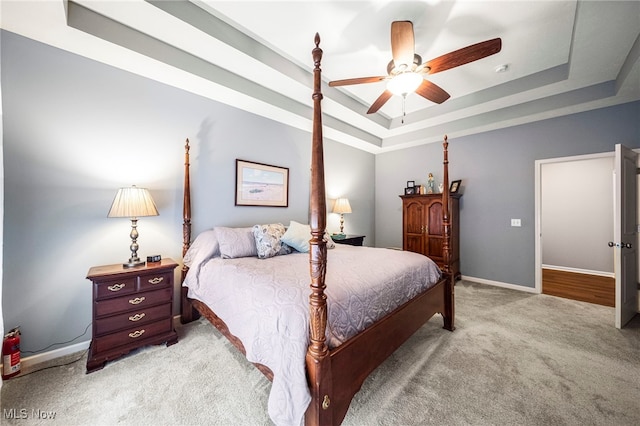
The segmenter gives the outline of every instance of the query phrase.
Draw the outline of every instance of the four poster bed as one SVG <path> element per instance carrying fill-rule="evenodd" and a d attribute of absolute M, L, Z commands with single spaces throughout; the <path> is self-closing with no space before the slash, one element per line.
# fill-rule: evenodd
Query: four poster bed
<path fill-rule="evenodd" d="M 441 271 L 428 257 L 416 253 L 380 248 L 334 245 L 325 232 L 326 219 L 321 102 L 320 38 L 316 33 L 312 54 L 314 62 L 313 123 L 311 169 L 310 224 L 302 225 L 292 221 L 286 230 L 282 224 L 256 225 L 251 228 L 214 228 L 199 235 L 192 244 L 188 139 L 185 148 L 184 220 L 183 225 L 182 322 L 189 322 L 203 315 L 273 382 L 269 402 L 269 415 L 276 424 L 299 424 L 304 416 L 306 425 L 339 425 L 344 418 L 351 401 L 369 374 L 437 312 L 443 315 L 445 329 L 454 330 L 454 289 L 449 267 L 450 229 L 447 139 L 445 135 L 443 182 L 444 266 Z M 272 254 L 264 255 L 264 246 L 257 253 L 237 254 L 247 237 L 256 236 L 254 244 L 261 245 L 258 235 L 272 237 L 266 247 Z M 288 246 L 293 229 L 303 231 L 301 245 Z"/>

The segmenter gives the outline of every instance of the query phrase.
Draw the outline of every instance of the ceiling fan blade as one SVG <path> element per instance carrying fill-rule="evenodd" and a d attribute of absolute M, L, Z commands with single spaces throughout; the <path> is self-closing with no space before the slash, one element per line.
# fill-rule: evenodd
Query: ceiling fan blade
<path fill-rule="evenodd" d="M 415 44 L 413 26 L 411 21 L 393 21 L 391 27 L 391 43 L 392 55 L 395 66 L 398 67 L 404 64 L 408 67 L 414 62 Z"/>
<path fill-rule="evenodd" d="M 367 114 L 371 114 L 377 112 L 393 95 L 389 90 L 385 90 L 376 100 L 371 106 L 367 112 Z"/>
<path fill-rule="evenodd" d="M 372 83 L 382 81 L 388 78 L 387 76 L 377 76 L 373 77 L 366 77 L 346 79 L 333 81 L 329 82 L 329 86 L 333 87 L 338 86 L 351 85 L 355 84 Z"/>
<path fill-rule="evenodd" d="M 447 100 L 450 96 L 447 92 L 437 85 L 427 80 L 423 80 L 419 87 L 414 91 L 421 96 L 433 102 L 440 104 Z"/>
<path fill-rule="evenodd" d="M 497 38 L 471 45 L 461 49 L 448 53 L 425 63 L 425 70 L 429 68 L 428 74 L 434 74 L 443 71 L 469 63 L 500 52 L 501 48 L 501 38 Z"/>

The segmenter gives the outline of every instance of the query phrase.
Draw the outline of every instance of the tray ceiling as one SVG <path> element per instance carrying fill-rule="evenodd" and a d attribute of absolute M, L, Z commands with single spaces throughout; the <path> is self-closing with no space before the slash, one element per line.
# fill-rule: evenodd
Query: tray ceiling
<path fill-rule="evenodd" d="M 441 141 L 444 134 L 454 137 L 640 100 L 640 2 L 594 1 L 281 1 L 99 1 L 75 0 L 21 1 L 3 0 L 0 4 L 1 28 L 302 129 L 311 130 L 312 49 L 315 32 L 319 33 L 324 54 L 322 64 L 324 82 L 355 77 L 386 75 L 387 63 L 391 60 L 390 27 L 393 20 L 411 20 L 414 27 L 416 52 L 426 60 L 493 37 L 503 38 L 501 53 L 427 77 L 451 94 L 451 98 L 439 106 L 415 94 L 395 96 L 374 115 L 365 114 L 371 103 L 385 90 L 385 82 L 338 87 L 323 86 L 324 137 L 374 153 Z M 505 65 L 506 71 L 496 72 Z"/>

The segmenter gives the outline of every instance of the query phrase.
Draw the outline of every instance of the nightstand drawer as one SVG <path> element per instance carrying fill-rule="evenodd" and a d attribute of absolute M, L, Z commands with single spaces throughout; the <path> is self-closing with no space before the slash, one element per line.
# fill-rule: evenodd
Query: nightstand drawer
<path fill-rule="evenodd" d="M 98 300 L 106 298 L 121 296 L 123 295 L 132 293 L 136 291 L 136 277 L 123 278 L 106 281 L 95 284 L 96 298 Z"/>
<path fill-rule="evenodd" d="M 93 342 L 96 351 L 100 352 L 109 350 L 118 346 L 130 344 L 134 342 L 141 341 L 153 336 L 167 333 L 173 330 L 171 317 L 163 320 L 148 324 L 142 325 L 138 327 L 131 328 L 118 332 L 101 337 L 95 338 Z"/>
<path fill-rule="evenodd" d="M 144 309 L 144 308 L 96 320 L 95 329 L 97 336 L 112 332 L 118 330 L 133 327 L 139 327 L 140 325 L 147 324 L 162 319 L 171 317 L 171 303 L 152 307 Z"/>
<path fill-rule="evenodd" d="M 173 270 L 169 273 L 160 273 L 145 275 L 140 275 L 139 290 L 141 291 L 150 290 L 165 287 L 171 285 L 173 281 Z"/>
<path fill-rule="evenodd" d="M 155 291 L 141 292 L 127 296 L 95 302 L 95 313 L 97 317 L 128 311 L 137 310 L 158 304 L 172 301 L 172 287 L 166 287 L 163 289 Z"/>

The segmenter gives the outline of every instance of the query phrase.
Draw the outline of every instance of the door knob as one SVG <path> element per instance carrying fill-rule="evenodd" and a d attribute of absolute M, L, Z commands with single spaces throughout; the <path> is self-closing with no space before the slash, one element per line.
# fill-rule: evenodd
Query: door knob
<path fill-rule="evenodd" d="M 627 248 L 629 249 L 633 248 L 632 244 L 630 243 L 620 243 L 618 244 L 610 241 L 609 243 L 608 241 L 608 246 L 611 247 Z"/>

